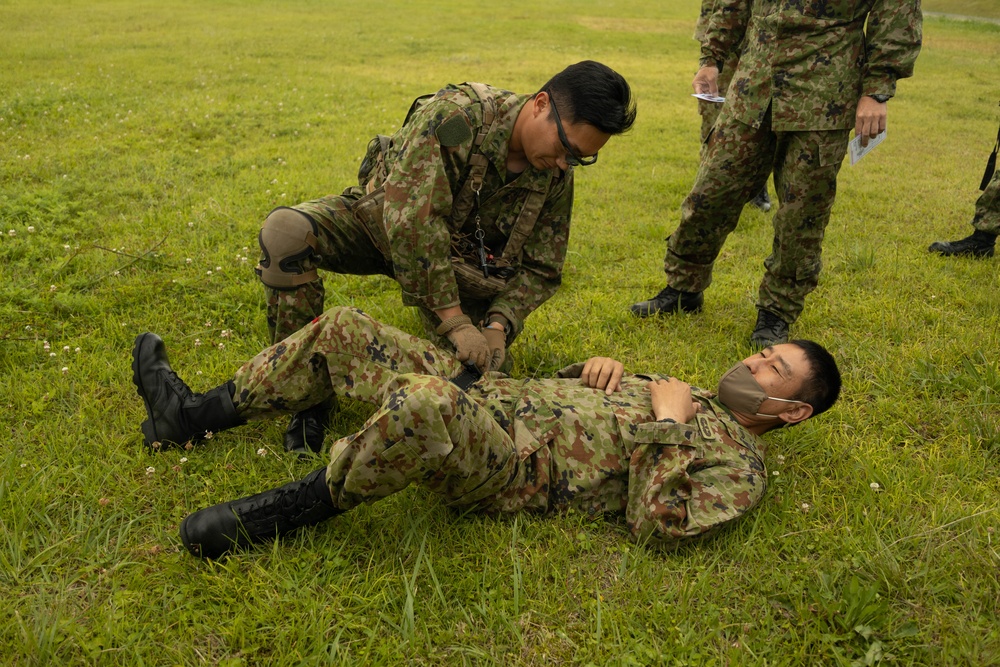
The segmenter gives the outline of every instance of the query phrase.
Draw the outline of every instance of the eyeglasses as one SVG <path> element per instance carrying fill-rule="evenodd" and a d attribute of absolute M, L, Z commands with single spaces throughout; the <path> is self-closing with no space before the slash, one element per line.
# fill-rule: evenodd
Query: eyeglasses
<path fill-rule="evenodd" d="M 597 152 L 588 157 L 578 156 L 575 150 L 571 147 L 565 134 L 561 120 L 555 104 L 554 98 L 550 92 L 548 95 L 551 107 L 556 124 L 559 138 L 567 153 L 565 160 L 568 166 L 588 166 L 596 163 L 598 156 Z"/>

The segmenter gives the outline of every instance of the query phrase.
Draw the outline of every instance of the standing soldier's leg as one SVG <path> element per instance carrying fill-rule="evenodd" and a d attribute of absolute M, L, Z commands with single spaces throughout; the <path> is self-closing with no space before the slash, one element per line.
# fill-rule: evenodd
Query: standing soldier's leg
<path fill-rule="evenodd" d="M 641 317 L 681 310 L 693 312 L 701 309 L 702 293 L 711 283 L 714 262 L 730 232 L 737 226 L 744 202 L 764 185 L 770 172 L 774 153 L 774 142 L 769 115 L 758 129 L 734 120 L 724 109 L 717 122 L 706 147 L 706 151 L 691 191 L 682 204 L 680 225 L 668 238 L 664 266 L 668 286 L 652 299 L 635 304 L 631 308 L 632 313 Z"/>
<path fill-rule="evenodd" d="M 323 312 L 325 291 L 318 269 L 347 274 L 391 274 L 388 264 L 351 212 L 350 205 L 359 192 L 349 191 L 344 195 L 328 197 L 300 204 L 294 208 L 277 208 L 267 217 L 259 235 L 262 256 L 257 272 L 265 288 L 268 326 L 272 343 L 282 340 Z M 325 401 L 294 415 L 285 436 L 285 448 L 290 451 L 319 451 L 332 404 Z"/>
<path fill-rule="evenodd" d="M 976 201 L 975 212 L 972 222 L 974 229 L 973 235 L 953 242 L 939 241 L 934 243 L 928 248 L 932 252 L 936 252 L 946 256 L 964 256 L 978 258 L 992 257 L 994 255 L 996 238 L 1000 233 L 1000 170 L 997 170 L 983 192 Z"/>
<path fill-rule="evenodd" d="M 400 374 L 387 387 L 387 400 L 359 432 L 338 441 L 331 449 L 331 463 L 300 481 L 244 499 L 207 508 L 187 517 L 180 526 L 182 541 L 194 556 L 217 559 L 233 550 L 262 542 L 321 521 L 363 503 L 373 502 L 404 489 L 412 482 L 420 483 L 445 496 L 449 504 L 473 504 L 499 494 L 515 476 L 519 463 L 511 436 L 483 408 L 445 378 Z"/>
<path fill-rule="evenodd" d="M 821 268 L 822 243 L 836 194 L 837 178 L 846 150 L 848 135 L 847 129 L 817 132 L 789 132 L 779 134 L 774 172 L 776 189 L 780 204 L 773 220 L 774 236 L 771 255 L 764 262 L 766 271 L 760 287 L 757 307 L 759 311 L 758 322 L 751 340 L 754 345 L 763 346 L 786 342 L 789 325 L 800 316 L 806 296 L 816 288 Z"/>

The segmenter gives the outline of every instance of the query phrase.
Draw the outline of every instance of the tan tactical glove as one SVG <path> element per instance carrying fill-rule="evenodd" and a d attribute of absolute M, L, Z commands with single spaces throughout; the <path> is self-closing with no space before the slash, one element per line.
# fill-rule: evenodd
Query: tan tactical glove
<path fill-rule="evenodd" d="M 490 370 L 499 370 L 505 359 L 506 335 L 506 318 L 501 319 L 499 315 L 493 315 L 491 319 L 490 323 L 483 327 L 482 332 L 488 343 L 491 351 L 491 355 Z M 501 324 L 499 329 L 489 325 L 494 323 Z"/>
<path fill-rule="evenodd" d="M 459 361 L 473 363 L 482 372 L 489 370 L 492 355 L 491 346 L 482 332 L 472 324 L 471 319 L 466 315 L 462 314 L 444 320 L 435 330 L 437 334 L 446 336 L 456 349 L 456 355 Z"/>

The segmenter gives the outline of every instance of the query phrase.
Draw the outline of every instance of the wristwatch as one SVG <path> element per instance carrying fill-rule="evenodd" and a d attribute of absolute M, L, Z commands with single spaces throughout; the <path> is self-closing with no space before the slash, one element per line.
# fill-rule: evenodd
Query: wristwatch
<path fill-rule="evenodd" d="M 893 96 L 886 94 L 869 94 L 868 96 L 875 100 L 876 102 L 881 103 L 885 103 Z"/>

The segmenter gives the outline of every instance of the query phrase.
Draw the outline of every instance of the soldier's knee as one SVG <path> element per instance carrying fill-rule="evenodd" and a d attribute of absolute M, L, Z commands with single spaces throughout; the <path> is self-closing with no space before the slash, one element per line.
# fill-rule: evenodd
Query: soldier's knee
<path fill-rule="evenodd" d="M 317 246 L 317 231 L 316 224 L 302 212 L 290 208 L 282 207 L 271 212 L 266 219 L 259 234 L 258 239 L 262 254 L 256 272 L 266 286 L 276 289 L 293 289 L 319 278 L 316 269 L 304 270 L 303 261 L 315 254 Z"/>

